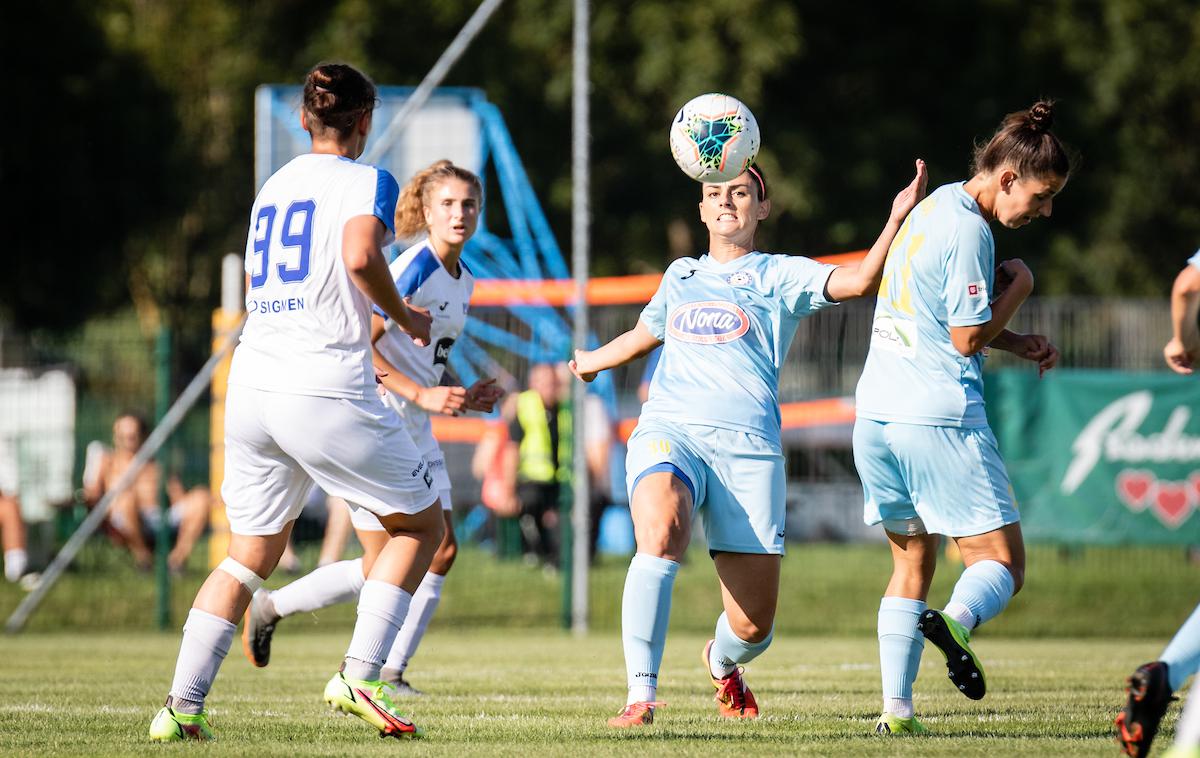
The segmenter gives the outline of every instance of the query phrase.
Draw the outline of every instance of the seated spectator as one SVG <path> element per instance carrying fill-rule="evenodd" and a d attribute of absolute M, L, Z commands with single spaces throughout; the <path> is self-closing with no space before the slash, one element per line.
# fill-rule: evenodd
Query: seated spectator
<path fill-rule="evenodd" d="M 138 474 L 132 484 L 117 496 L 109 511 L 109 520 L 131 553 L 138 569 L 147 570 L 152 566 L 152 555 L 149 548 L 158 532 L 162 516 L 158 501 L 160 471 L 156 462 L 150 461 Z M 84 496 L 89 506 L 94 506 L 115 486 L 132 462 L 148 435 L 148 424 L 136 413 L 124 412 L 113 423 L 113 450 L 105 450 L 84 482 Z M 168 499 L 171 504 L 166 514 L 171 528 L 177 532 L 175 545 L 168 555 L 168 566 L 174 572 L 180 572 L 207 524 L 211 496 L 207 488 L 202 486 L 186 489 L 177 476 L 172 475 L 167 482 Z"/>

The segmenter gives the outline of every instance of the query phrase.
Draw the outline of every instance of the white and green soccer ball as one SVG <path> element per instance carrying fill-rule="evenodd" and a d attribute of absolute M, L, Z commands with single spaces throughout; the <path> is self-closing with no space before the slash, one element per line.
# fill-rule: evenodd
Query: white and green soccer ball
<path fill-rule="evenodd" d="M 752 112 L 739 99 L 720 93 L 711 93 L 692 98 L 678 112 L 670 128 L 670 144 L 673 157 L 683 172 L 698 182 L 724 182 L 736 178 L 756 159 L 760 146 L 759 128 Z"/>

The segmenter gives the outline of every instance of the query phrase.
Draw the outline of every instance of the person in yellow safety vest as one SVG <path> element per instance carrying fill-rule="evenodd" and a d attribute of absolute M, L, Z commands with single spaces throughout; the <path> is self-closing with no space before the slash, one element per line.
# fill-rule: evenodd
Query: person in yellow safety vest
<path fill-rule="evenodd" d="M 563 485 L 569 485 L 572 465 L 572 420 L 569 408 L 561 402 L 565 385 L 552 364 L 535 364 L 530 368 L 528 389 L 515 397 L 516 408 L 509 427 L 509 444 L 506 459 L 515 476 L 520 515 L 519 519 L 526 558 L 557 567 L 559 545 L 558 532 L 559 516 L 558 511 Z"/>

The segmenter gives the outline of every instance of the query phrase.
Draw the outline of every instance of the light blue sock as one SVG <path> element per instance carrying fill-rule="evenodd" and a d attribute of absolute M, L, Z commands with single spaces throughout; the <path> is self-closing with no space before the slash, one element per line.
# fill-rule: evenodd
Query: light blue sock
<path fill-rule="evenodd" d="M 1177 632 L 1159 659 L 1168 665 L 1169 684 L 1173 691 L 1179 690 L 1189 676 L 1200 668 L 1200 606 L 1198 606 Z"/>
<path fill-rule="evenodd" d="M 1006 606 L 1014 591 L 1014 580 L 1007 567 L 997 561 L 983 560 L 965 569 L 956 583 L 951 597 L 945 608 L 945 612 L 968 628 L 973 629 L 998 615 Z"/>
<path fill-rule="evenodd" d="M 919 617 L 928 608 L 924 601 L 886 595 L 881 601 L 878 614 L 878 634 L 884 710 L 904 719 L 913 717 L 912 698 L 913 685 L 917 676 L 925 640 L 924 635 L 916 629 Z"/>
<path fill-rule="evenodd" d="M 714 643 L 710 651 L 709 660 L 711 673 L 719 678 L 726 676 L 732 672 L 738 665 L 750 662 L 768 648 L 773 638 L 773 630 L 760 642 L 748 642 L 738 637 L 730 627 L 726 614 L 722 612 L 716 621 Z"/>
<path fill-rule="evenodd" d="M 663 654 L 669 618 L 673 584 L 679 565 L 676 561 L 639 553 L 633 557 L 625 582 L 622 605 L 622 634 L 629 690 L 629 702 L 653 702 L 656 696 L 657 677 Z"/>

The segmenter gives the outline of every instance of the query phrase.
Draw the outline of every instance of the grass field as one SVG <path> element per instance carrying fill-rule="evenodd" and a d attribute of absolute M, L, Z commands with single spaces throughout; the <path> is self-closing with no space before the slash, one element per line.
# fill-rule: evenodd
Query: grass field
<path fill-rule="evenodd" d="M 1029 552 L 1026 586 L 1001 616 L 987 626 L 989 637 L 1115 637 L 1168 640 L 1200 599 L 1200 565 L 1178 547 L 1109 547 L 1065 548 L 1033 545 Z M 890 572 L 890 554 L 882 544 L 792 544 L 783 562 L 777 630 L 786 635 L 873 636 L 879 599 Z M 434 621 L 435 629 L 492 628 L 554 628 L 559 622 L 562 603 L 561 577 L 515 561 L 498 561 L 479 547 L 466 545 L 447 581 L 445 598 Z M 91 543 L 30 621 L 29 631 L 154 630 L 156 596 L 153 576 L 135 572 L 127 555 L 98 539 Z M 672 630 L 704 635 L 720 610 L 715 571 L 701 544 L 690 551 L 674 588 Z M 590 581 L 592 627 L 599 631 L 618 632 L 622 589 L 629 558 L 607 555 L 592 571 Z M 172 627 L 181 623 L 205 574 L 203 549 L 196 551 L 191 571 L 172 582 Z M 352 623 L 354 604 L 345 604 L 296 621 L 295 627 L 319 632 L 329 626 Z M 942 560 L 930 597 L 934 604 L 945 602 L 962 567 Z M 7 616 L 25 594 L 14 585 L 0 581 L 0 615 Z M 278 573 L 267 584 L 277 588 L 294 578 Z M 310 569 L 315 562 L 315 548 L 301 551 Z"/>
<path fill-rule="evenodd" d="M 418 755 L 713 755 L 723 748 L 747 755 L 918 755 L 922 756 L 1117 755 L 1110 724 L 1122 700 L 1121 681 L 1135 665 L 1160 653 L 1163 640 L 1023 639 L 979 637 L 977 649 L 989 667 L 989 697 L 971 702 L 950 688 L 937 650 L 928 650 L 916 689 L 917 710 L 933 735 L 889 739 L 870 734 L 879 711 L 876 648 L 872 637 L 781 637 L 747 672 L 765 715 L 753 723 L 726 723 L 717 718 L 699 659 L 703 636 L 676 634 L 668 641 L 659 696 L 668 703 L 653 726 L 634 732 L 610 732 L 603 723 L 622 703 L 624 674 L 618 637 L 607 632 L 579 640 L 562 633 L 514 630 L 432 633 L 410 671 L 412 682 L 432 694 L 411 701 L 414 719 L 427 730 L 427 739 L 407 745 L 381 740 L 357 719 L 329 715 L 320 696 L 348 641 L 349 628 L 291 635 L 281 626 L 269 669 L 254 670 L 234 645 L 209 702 L 219 742 L 209 745 L 152 745 L 144 734 L 169 685 L 179 638 L 177 634 L 36 634 L 0 640 L 0 755 L 136 755 L 287 756 L 407 754 Z M 1157 746 L 1168 746 L 1179 706 L 1172 706 Z"/>

